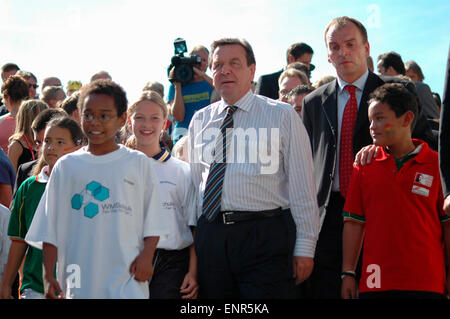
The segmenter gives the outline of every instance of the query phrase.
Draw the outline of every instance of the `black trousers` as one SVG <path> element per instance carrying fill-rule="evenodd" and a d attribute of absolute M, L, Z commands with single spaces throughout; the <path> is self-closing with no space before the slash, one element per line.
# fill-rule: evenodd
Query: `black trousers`
<path fill-rule="evenodd" d="M 169 250 L 157 249 L 155 253 L 154 262 L 154 273 L 150 282 L 150 299 L 181 299 L 180 288 L 189 269 L 189 264 L 190 256 L 189 247 L 181 250 Z"/>
<path fill-rule="evenodd" d="M 198 220 L 195 241 L 195 245 L 198 261 L 199 299 L 239 299 L 292 298 L 294 285 L 293 274 L 293 253 L 296 237 L 296 227 L 289 210 L 287 210 L 274 217 L 256 220 L 245 221 L 229 225 L 221 223 L 221 216 L 217 217 L 215 221 L 209 223 L 203 216 Z"/>
<path fill-rule="evenodd" d="M 342 244 L 343 222 L 342 211 L 344 206 L 345 200 L 339 193 L 332 192 L 328 205 L 324 221 L 321 229 L 316 247 L 316 251 L 314 261 L 314 268 L 310 277 L 304 282 L 296 288 L 296 294 L 298 298 L 317 299 L 341 299 L 341 293 L 342 252 Z"/>

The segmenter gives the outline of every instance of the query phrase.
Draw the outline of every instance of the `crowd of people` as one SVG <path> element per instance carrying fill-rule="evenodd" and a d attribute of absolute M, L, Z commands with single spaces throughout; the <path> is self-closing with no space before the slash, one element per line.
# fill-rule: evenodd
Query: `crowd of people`
<path fill-rule="evenodd" d="M 360 21 L 346 16 L 333 19 L 323 31 L 329 61 L 337 72 L 312 83 L 314 50 L 304 42 L 292 44 L 286 51 L 286 67 L 255 80 L 256 58 L 250 43 L 243 39 L 225 38 L 214 41 L 210 48 L 195 46 L 190 53 L 201 58 L 189 83 L 182 83 L 169 71 L 170 86 L 167 98 L 161 81 L 146 82 L 139 100 L 129 102 L 125 90 L 104 70 L 93 75 L 88 84 L 70 80 L 65 89 L 57 76 L 43 79 L 40 92 L 37 77 L 11 62 L 1 68 L 0 155 L 0 298 L 41 299 L 45 298 L 236 299 L 445 298 L 450 292 L 450 227 L 448 77 L 443 99 L 427 85 L 421 67 L 414 61 L 404 62 L 398 52 L 379 54 L 375 72 L 366 30 Z"/>

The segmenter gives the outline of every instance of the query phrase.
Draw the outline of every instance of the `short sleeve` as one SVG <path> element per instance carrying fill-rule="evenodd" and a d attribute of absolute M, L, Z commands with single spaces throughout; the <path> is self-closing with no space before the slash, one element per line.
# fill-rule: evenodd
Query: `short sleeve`
<path fill-rule="evenodd" d="M 60 198 L 60 193 L 64 186 L 67 182 L 62 175 L 63 170 L 61 166 L 59 160 L 54 167 L 44 192 L 38 205 L 30 227 L 25 238 L 26 242 L 35 248 L 42 249 L 42 243 L 48 243 L 58 247 L 57 235 L 58 212 L 60 215 L 63 210 Z"/>
<path fill-rule="evenodd" d="M 344 222 L 351 221 L 363 224 L 365 223 L 365 218 L 363 206 L 363 202 L 361 188 L 362 182 L 361 184 L 362 166 L 354 166 L 345 203 L 343 214 Z"/>
<path fill-rule="evenodd" d="M 25 206 L 26 202 L 25 197 L 28 184 L 24 182 L 19 188 L 16 193 L 14 197 L 11 209 L 11 214 L 8 227 L 8 235 L 12 240 L 16 240 L 23 241 L 27 232 L 26 228 L 25 211 Z"/>

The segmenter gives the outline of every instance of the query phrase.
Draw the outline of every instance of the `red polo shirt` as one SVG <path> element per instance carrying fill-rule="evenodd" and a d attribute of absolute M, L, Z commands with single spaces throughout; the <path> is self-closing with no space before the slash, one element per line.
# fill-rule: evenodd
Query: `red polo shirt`
<path fill-rule="evenodd" d="M 367 292 L 394 290 L 408 290 L 444 293 L 445 279 L 445 262 L 444 257 L 442 223 L 450 220 L 443 210 L 443 196 L 439 172 L 438 153 L 431 150 L 426 143 L 419 140 L 412 140 L 416 146 L 421 145 L 419 153 L 407 162 L 398 170 L 394 157 L 384 151 L 369 165 L 354 168 L 344 209 L 344 221 L 355 221 L 365 224 L 365 230 L 362 271 L 359 292 Z"/>

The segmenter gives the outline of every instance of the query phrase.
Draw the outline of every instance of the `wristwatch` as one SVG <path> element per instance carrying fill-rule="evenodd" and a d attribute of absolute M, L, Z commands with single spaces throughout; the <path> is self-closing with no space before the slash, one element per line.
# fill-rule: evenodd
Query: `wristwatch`
<path fill-rule="evenodd" d="M 356 278 L 355 272 L 353 271 L 343 271 L 341 274 L 341 280 L 345 278 L 344 277 L 348 276 L 351 277 Z"/>

